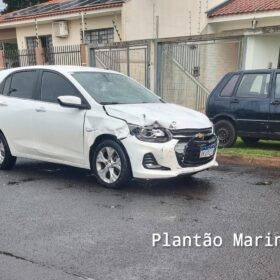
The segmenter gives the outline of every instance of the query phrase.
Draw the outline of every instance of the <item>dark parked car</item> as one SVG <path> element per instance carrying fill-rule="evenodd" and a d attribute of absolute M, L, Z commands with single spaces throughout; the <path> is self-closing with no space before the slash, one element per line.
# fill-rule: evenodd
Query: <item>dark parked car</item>
<path fill-rule="evenodd" d="M 251 71 L 243 71 L 228 73 L 219 83 L 209 96 L 208 100 L 206 113 L 215 125 L 215 129 L 220 141 L 220 147 L 230 147 L 235 143 L 237 136 L 241 137 L 245 143 L 250 144 L 255 143 L 261 139 L 280 140 L 280 70 L 253 70 Z"/>

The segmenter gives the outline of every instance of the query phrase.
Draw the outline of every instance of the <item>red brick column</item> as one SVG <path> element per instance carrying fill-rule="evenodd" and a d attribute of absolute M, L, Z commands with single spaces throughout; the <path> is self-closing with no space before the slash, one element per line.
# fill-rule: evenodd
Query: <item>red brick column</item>
<path fill-rule="evenodd" d="M 36 61 L 36 65 L 43 65 L 44 63 L 44 49 L 40 47 L 36 47 L 38 48 L 35 48 L 35 55 Z"/>
<path fill-rule="evenodd" d="M 0 50 L 0 70 L 6 69 L 5 68 L 5 64 L 4 55 L 4 51 L 2 50 Z"/>

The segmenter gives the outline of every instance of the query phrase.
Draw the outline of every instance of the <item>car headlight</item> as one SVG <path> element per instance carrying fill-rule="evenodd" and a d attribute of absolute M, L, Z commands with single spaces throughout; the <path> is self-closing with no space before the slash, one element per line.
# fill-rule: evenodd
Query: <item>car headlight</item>
<path fill-rule="evenodd" d="M 211 120 L 212 133 L 213 134 L 215 134 L 215 131 L 214 124 Z"/>
<path fill-rule="evenodd" d="M 164 143 L 169 141 L 172 139 L 172 135 L 168 129 L 161 127 L 156 124 L 154 124 L 154 125 L 142 127 L 143 126 L 129 125 L 130 132 L 132 136 L 133 135 L 138 139 L 142 141 L 148 142 L 159 143 Z"/>

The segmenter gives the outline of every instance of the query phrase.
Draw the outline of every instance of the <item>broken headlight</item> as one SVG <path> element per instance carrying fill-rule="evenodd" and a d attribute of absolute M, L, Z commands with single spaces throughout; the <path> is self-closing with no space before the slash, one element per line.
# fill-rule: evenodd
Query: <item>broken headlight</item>
<path fill-rule="evenodd" d="M 138 139 L 142 141 L 149 142 L 160 143 L 164 143 L 169 141 L 172 139 L 172 135 L 168 129 L 159 126 L 155 124 L 154 125 L 148 126 L 143 127 L 134 125 L 129 125 L 129 127 L 131 135 L 133 135 Z"/>

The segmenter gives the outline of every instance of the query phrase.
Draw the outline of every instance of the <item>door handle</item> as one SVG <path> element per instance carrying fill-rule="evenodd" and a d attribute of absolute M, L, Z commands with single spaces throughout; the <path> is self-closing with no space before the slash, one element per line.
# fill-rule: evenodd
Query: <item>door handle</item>
<path fill-rule="evenodd" d="M 9 105 L 5 102 L 1 101 L 0 104 L 1 107 L 7 107 Z"/>
<path fill-rule="evenodd" d="M 270 103 L 272 105 L 280 105 L 280 100 L 275 100 Z"/>
<path fill-rule="evenodd" d="M 230 103 L 239 103 L 239 99 L 235 98 L 233 99 L 231 99 Z"/>
<path fill-rule="evenodd" d="M 35 111 L 38 112 L 46 112 L 46 109 L 43 107 L 38 107 L 40 108 L 36 108 Z"/>

